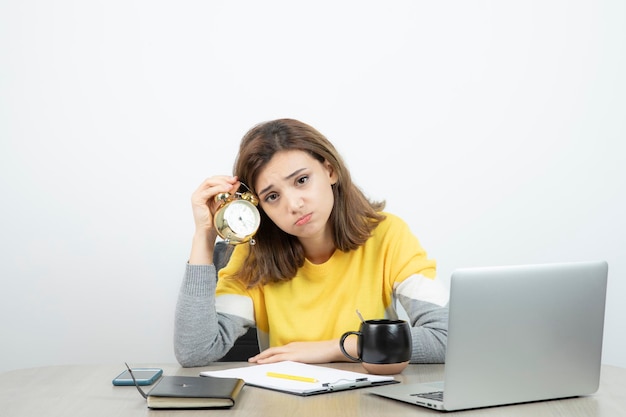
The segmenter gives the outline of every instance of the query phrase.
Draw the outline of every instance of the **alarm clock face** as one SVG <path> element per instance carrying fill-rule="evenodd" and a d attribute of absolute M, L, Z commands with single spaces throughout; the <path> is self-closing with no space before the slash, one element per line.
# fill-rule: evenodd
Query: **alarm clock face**
<path fill-rule="evenodd" d="M 260 216 L 258 211 L 254 205 L 248 201 L 244 200 L 237 200 L 231 202 L 224 210 L 224 217 L 230 229 L 238 236 L 251 236 L 256 232 L 260 224 Z"/>

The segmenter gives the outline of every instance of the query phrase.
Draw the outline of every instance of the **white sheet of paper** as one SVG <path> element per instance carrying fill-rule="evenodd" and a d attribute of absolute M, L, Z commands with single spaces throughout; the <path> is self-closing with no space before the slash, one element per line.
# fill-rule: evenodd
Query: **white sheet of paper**
<path fill-rule="evenodd" d="M 205 376 L 242 378 L 249 385 L 261 387 L 298 394 L 307 394 L 326 391 L 331 392 L 325 384 L 330 384 L 336 387 L 340 387 L 344 385 L 366 380 L 373 384 L 396 381 L 392 376 L 384 376 L 361 373 L 289 361 L 277 362 L 279 363 L 257 365 L 216 371 L 204 371 L 199 374 Z M 316 379 L 318 382 L 305 382 L 268 376 L 268 372 L 284 374 Z"/>

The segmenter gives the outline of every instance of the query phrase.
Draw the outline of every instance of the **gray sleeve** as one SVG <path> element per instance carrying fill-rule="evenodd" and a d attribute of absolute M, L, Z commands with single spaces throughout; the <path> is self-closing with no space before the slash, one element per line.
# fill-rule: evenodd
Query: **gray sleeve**
<path fill-rule="evenodd" d="M 448 318 L 448 308 L 440 306 L 436 304 L 414 299 L 400 295 L 398 298 L 402 306 L 408 314 L 411 326 L 413 350 L 412 351 L 411 363 L 444 363 L 447 340 Z"/>
<path fill-rule="evenodd" d="M 174 329 L 174 349 L 177 360 L 182 367 L 189 367 L 204 366 L 223 357 L 230 350 L 237 338 L 246 333 L 246 327 L 250 325 L 245 319 L 234 315 L 217 313 L 215 306 L 216 272 L 215 265 L 191 265 L 187 264 L 176 307 Z"/>

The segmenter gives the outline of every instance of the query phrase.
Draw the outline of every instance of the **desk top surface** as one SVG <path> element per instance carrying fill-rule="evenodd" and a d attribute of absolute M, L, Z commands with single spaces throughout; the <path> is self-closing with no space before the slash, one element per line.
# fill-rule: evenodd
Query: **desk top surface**
<path fill-rule="evenodd" d="M 207 415 L 207 410 L 150 410 L 134 387 L 116 387 L 111 384 L 111 380 L 124 369 L 122 365 L 76 365 L 44 367 L 11 371 L 0 374 L 0 414 L 13 417 L 58 416 L 68 417 L 79 416 L 159 416 L 157 417 Z M 304 397 L 248 386 L 243 389 L 234 408 L 226 410 L 210 410 L 212 416 L 301 416 L 370 416 L 374 417 L 428 415 L 450 415 L 456 413 L 443 413 L 368 394 L 368 389 L 362 389 L 325 394 L 311 397 Z M 602 367 L 601 383 L 598 392 L 590 396 L 490 408 L 462 411 L 464 416 L 564 416 L 611 416 L 626 415 L 626 369 L 606 365 Z M 407 383 L 436 381 L 443 379 L 443 365 L 411 365 L 395 378 Z M 198 375 L 201 370 L 215 370 L 246 365 L 243 363 L 218 363 L 201 368 L 184 368 L 171 364 L 144 364 L 140 366 L 157 366 L 163 368 L 165 375 Z M 362 372 L 359 364 L 338 363 L 326 365 L 338 368 Z"/>

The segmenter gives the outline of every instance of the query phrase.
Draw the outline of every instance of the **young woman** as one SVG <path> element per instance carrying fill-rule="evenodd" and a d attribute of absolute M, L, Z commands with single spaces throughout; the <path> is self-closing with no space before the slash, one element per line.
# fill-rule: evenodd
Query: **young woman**
<path fill-rule="evenodd" d="M 418 240 L 400 218 L 382 211 L 384 203 L 372 202 L 353 184 L 349 172 L 334 146 L 314 128 L 296 120 L 282 119 L 256 125 L 243 137 L 234 169 L 235 176 L 214 176 L 205 180 L 191 196 L 195 228 L 191 252 L 180 291 L 175 320 L 175 354 L 181 366 L 203 366 L 224 356 L 238 337 L 244 334 L 249 326 L 256 326 L 261 352 L 248 360 L 259 364 L 287 360 L 311 363 L 321 363 L 347 360 L 339 348 L 339 338 L 344 332 L 359 329 L 358 310 L 365 319 L 396 318 L 395 304 L 398 300 L 408 314 L 412 328 L 413 350 L 411 363 L 443 363 L 447 337 L 447 290 L 436 278 L 436 263 L 428 258 Z M 213 198 L 220 193 L 237 191 L 242 182 L 258 197 L 261 223 L 253 245 L 247 243 L 236 245 L 227 267 L 220 270 L 218 281 L 212 255 L 217 234 L 213 224 L 213 217 L 218 205 Z M 346 349 L 356 357 L 356 336 L 346 339 Z"/>

